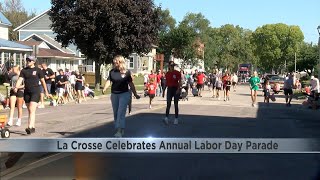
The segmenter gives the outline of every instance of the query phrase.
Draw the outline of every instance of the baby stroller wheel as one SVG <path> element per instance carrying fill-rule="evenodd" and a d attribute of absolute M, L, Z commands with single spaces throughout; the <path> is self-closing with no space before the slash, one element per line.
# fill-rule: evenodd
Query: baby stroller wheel
<path fill-rule="evenodd" d="M 2 129 L 1 132 L 1 137 L 4 138 L 9 138 L 10 136 L 10 131 L 6 128 L 4 129 Z"/>

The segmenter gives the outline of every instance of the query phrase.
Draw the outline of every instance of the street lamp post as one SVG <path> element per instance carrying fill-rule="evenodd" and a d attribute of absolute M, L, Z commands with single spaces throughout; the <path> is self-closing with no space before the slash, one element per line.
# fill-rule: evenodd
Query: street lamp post
<path fill-rule="evenodd" d="M 319 34 L 318 45 L 319 52 L 318 65 L 317 63 L 318 68 L 317 66 L 318 72 L 318 79 L 320 79 L 320 24 L 317 28 Z"/>

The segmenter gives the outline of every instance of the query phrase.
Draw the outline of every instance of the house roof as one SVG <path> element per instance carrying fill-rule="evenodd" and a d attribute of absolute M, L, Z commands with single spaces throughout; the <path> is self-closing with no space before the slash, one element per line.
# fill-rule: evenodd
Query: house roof
<path fill-rule="evenodd" d="M 3 13 L 0 12 L 0 24 L 3 24 L 8 26 L 12 26 L 11 22 L 5 17 Z"/>
<path fill-rule="evenodd" d="M 80 58 L 72 54 L 64 53 L 58 50 L 52 49 L 39 48 L 39 54 L 38 52 L 37 57 L 44 58 L 60 58 L 64 59 L 62 58 L 71 59 L 82 59 L 84 58 Z"/>
<path fill-rule="evenodd" d="M 54 39 L 49 36 L 45 34 L 43 35 L 39 35 L 40 37 L 50 44 L 57 48 L 62 50 L 64 52 L 70 54 L 75 54 L 73 51 L 68 48 L 66 48 L 62 47 L 62 45 Z"/>
<path fill-rule="evenodd" d="M 16 50 L 27 51 L 32 51 L 33 49 L 32 47 L 21 44 L 16 42 L 10 41 L 3 39 L 0 38 L 0 49 Z"/>
<path fill-rule="evenodd" d="M 22 41 L 25 41 L 29 39 L 34 36 L 35 36 L 39 39 L 41 39 L 41 40 L 46 42 L 48 44 L 61 51 L 65 53 L 72 54 L 76 54 L 73 51 L 68 48 L 63 48 L 60 43 L 56 41 L 52 38 L 45 34 L 42 35 L 38 34 L 33 34 L 29 36 Z"/>
<path fill-rule="evenodd" d="M 28 46 L 29 46 L 39 45 L 44 42 L 42 41 L 16 41 L 17 43 L 22 44 Z"/>
<path fill-rule="evenodd" d="M 13 31 L 17 31 L 33 22 L 37 20 L 43 16 L 51 10 L 49 9 L 36 16 L 24 23 L 13 30 Z"/>

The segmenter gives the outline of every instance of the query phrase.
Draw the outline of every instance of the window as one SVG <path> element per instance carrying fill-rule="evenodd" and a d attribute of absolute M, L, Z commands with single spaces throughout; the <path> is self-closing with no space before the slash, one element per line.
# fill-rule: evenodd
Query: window
<path fill-rule="evenodd" d="M 20 55 L 22 54 L 16 54 L 16 64 L 14 65 L 18 65 L 21 66 L 21 60 Z"/>
<path fill-rule="evenodd" d="M 61 61 L 60 60 L 56 60 L 56 65 L 57 69 L 60 69 L 61 65 Z"/>
<path fill-rule="evenodd" d="M 8 62 L 10 59 L 10 53 L 4 53 L 4 62 Z"/>
<path fill-rule="evenodd" d="M 129 57 L 129 65 L 128 69 L 134 69 L 134 58 L 133 57 Z"/>

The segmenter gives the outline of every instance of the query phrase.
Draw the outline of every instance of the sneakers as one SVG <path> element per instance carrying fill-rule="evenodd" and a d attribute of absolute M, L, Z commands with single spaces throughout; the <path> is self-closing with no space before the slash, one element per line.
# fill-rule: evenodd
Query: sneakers
<path fill-rule="evenodd" d="M 28 134 L 35 133 L 35 128 L 26 128 L 25 130 L 27 133 Z"/>
<path fill-rule="evenodd" d="M 256 104 L 252 103 L 252 107 L 255 107 L 255 105 Z"/>
<path fill-rule="evenodd" d="M 178 125 L 178 123 L 179 123 L 177 118 L 175 118 L 174 121 L 174 125 Z"/>
<path fill-rule="evenodd" d="M 118 129 L 116 134 L 114 136 L 117 138 L 121 138 L 123 134 L 122 135 L 122 131 L 123 133 L 125 132 L 120 129 Z"/>
<path fill-rule="evenodd" d="M 41 109 L 44 108 L 46 107 L 42 104 L 41 104 L 37 107 Z"/>
<path fill-rule="evenodd" d="M 21 119 L 18 119 L 15 125 L 16 126 L 21 126 Z"/>
<path fill-rule="evenodd" d="M 166 124 L 164 125 L 169 125 L 169 121 L 168 117 L 165 117 L 163 120 L 163 122 Z M 179 123 L 179 122 L 178 118 L 175 118 L 173 122 L 174 125 L 178 125 Z"/>
<path fill-rule="evenodd" d="M 169 120 L 168 117 L 165 117 L 163 120 L 166 126 L 167 125 L 169 124 Z"/>
<path fill-rule="evenodd" d="M 153 106 L 149 105 L 149 109 L 152 109 L 152 107 Z"/>
<path fill-rule="evenodd" d="M 12 126 L 13 124 L 13 119 L 9 119 L 9 121 L 7 123 L 8 126 Z"/>
<path fill-rule="evenodd" d="M 23 104 L 22 108 L 25 109 L 27 108 L 26 104 Z"/>
<path fill-rule="evenodd" d="M 4 106 L 6 107 L 3 109 L 7 110 L 11 108 L 9 106 Z"/>

